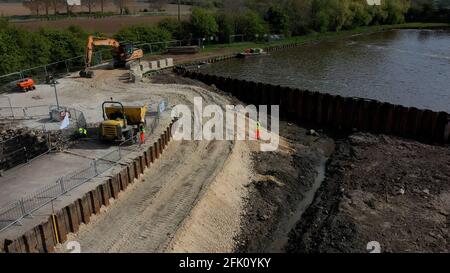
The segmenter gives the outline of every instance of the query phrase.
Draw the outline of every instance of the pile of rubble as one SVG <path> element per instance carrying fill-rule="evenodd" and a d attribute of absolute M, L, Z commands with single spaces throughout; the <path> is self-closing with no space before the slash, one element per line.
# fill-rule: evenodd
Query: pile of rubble
<path fill-rule="evenodd" d="M 6 170 L 26 162 L 38 156 L 51 150 L 62 150 L 69 144 L 64 136 L 58 132 L 47 132 L 43 130 L 38 130 L 26 128 L 3 128 L 0 132 L 0 170 Z"/>

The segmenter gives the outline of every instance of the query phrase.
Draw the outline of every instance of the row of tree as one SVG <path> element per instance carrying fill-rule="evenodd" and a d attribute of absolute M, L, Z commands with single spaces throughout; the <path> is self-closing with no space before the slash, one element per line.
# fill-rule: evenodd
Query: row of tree
<path fill-rule="evenodd" d="M 193 9 L 190 22 L 181 22 L 171 19 L 167 19 L 160 23 L 160 27 L 167 30 L 177 39 L 185 39 L 191 34 L 195 37 L 218 37 L 220 42 L 226 42 L 235 35 L 244 35 L 247 40 L 261 39 L 267 34 L 282 34 L 286 36 L 297 35 L 313 32 L 338 31 L 342 29 L 350 29 L 361 26 L 384 24 L 396 24 L 405 22 L 405 15 L 409 8 L 409 0 L 383 0 L 380 6 L 369 6 L 366 0 L 254 0 L 241 1 L 237 0 L 233 2 L 224 2 L 223 8 L 215 12 L 199 8 Z"/>
<path fill-rule="evenodd" d="M 272 31 L 282 32 L 286 34 L 292 34 L 297 35 L 312 31 L 337 31 L 343 29 L 349 29 L 361 26 L 381 24 L 393 24 L 405 22 L 405 15 L 408 10 L 410 2 L 409 0 L 382 0 L 380 5 L 368 5 L 367 0 L 280 0 L 276 1 L 272 0 L 247 0 L 244 5 L 249 9 L 255 11 L 269 23 Z"/>
<path fill-rule="evenodd" d="M 33 32 L 10 25 L 6 20 L 0 18 L 0 60 L 0 74 L 5 74 L 29 68 L 59 61 L 82 55 L 84 52 L 87 34 L 78 27 L 72 26 L 65 30 L 59 30 L 47 28 L 42 28 L 37 32 Z"/>
<path fill-rule="evenodd" d="M 156 26 L 139 25 L 127 27 L 120 30 L 115 36 L 118 40 L 136 43 L 151 43 L 175 39 L 179 40 L 214 37 L 214 41 L 223 43 L 228 42 L 235 36 L 244 37 L 248 40 L 260 39 L 268 34 L 301 35 L 312 31 L 336 31 L 374 24 L 391 24 L 402 23 L 409 8 L 410 0 L 383 0 L 381 6 L 368 6 L 365 0 L 234 0 L 233 6 L 224 2 L 221 9 L 211 9 L 193 8 L 190 20 L 185 21 L 169 18 L 164 19 Z M 12 26 L 4 19 L 0 19 L 0 75 L 32 67 L 83 55 L 86 39 L 88 34 L 79 27 L 72 26 L 66 30 L 59 30 L 44 28 L 36 32 L 32 32 Z"/>

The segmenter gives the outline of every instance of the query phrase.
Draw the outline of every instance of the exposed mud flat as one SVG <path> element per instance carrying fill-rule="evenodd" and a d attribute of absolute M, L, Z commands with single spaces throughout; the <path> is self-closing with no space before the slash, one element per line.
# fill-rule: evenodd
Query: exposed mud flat
<path fill-rule="evenodd" d="M 338 142 L 336 151 L 329 161 L 326 178 L 316 196 L 315 200 L 291 234 L 287 252 L 368 252 L 367 243 L 374 240 L 380 244 L 381 252 L 450 252 L 450 151 L 449 147 L 427 145 L 398 138 L 358 133 Z"/>
<path fill-rule="evenodd" d="M 316 189 L 321 185 L 321 171 L 327 158 L 334 149 L 334 141 L 322 133 L 313 135 L 309 135 L 307 130 L 285 122 L 280 122 L 280 148 L 275 152 L 253 152 L 252 154 L 255 176 L 254 180 L 248 185 L 248 196 L 246 200 L 242 218 L 241 233 L 236 239 L 238 243 L 235 251 L 242 252 L 284 252 L 284 247 L 288 240 L 288 234 L 300 218 L 302 214 L 312 201 Z"/>

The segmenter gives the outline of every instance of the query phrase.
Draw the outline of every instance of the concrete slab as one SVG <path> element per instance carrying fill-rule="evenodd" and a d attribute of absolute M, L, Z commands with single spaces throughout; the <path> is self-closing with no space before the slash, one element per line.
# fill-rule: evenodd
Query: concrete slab
<path fill-rule="evenodd" d="M 87 158 L 88 159 L 98 159 L 111 152 L 117 150 L 118 146 L 100 142 L 101 141 L 97 141 L 90 139 L 86 139 L 88 140 L 82 140 L 70 148 L 67 152 L 76 155 Z"/>
<path fill-rule="evenodd" d="M 24 196 L 35 192 L 44 186 L 57 181 L 57 179 L 69 173 L 89 166 L 90 161 L 85 158 L 65 153 L 51 153 L 38 158 L 25 165 L 6 171 L 0 179 L 0 207 L 19 199 Z"/>
<path fill-rule="evenodd" d="M 163 69 L 167 67 L 167 64 L 166 59 L 162 59 L 157 61 L 158 63 L 158 65 L 159 69 Z"/>
<path fill-rule="evenodd" d="M 166 59 L 167 61 L 167 67 L 173 67 L 174 66 L 174 62 L 173 58 L 168 58 Z"/>
<path fill-rule="evenodd" d="M 104 180 L 114 174 L 119 173 L 128 162 L 133 162 L 139 151 L 145 151 L 154 143 L 171 121 L 170 113 L 167 111 L 161 115 L 159 124 L 153 134 L 148 136 L 145 144 L 141 146 L 137 145 L 128 146 L 123 152 L 123 158 L 120 163 L 110 169 L 101 175 L 85 183 L 70 191 L 53 202 L 46 205 L 34 212 L 32 217 L 28 217 L 21 220 L 21 225 L 16 225 L 0 233 L 0 241 L 4 241 L 5 238 L 13 239 L 40 224 L 47 221 L 52 211 L 57 211 L 78 199 L 83 197 L 86 193 L 94 189 L 106 181 Z M 83 165 L 79 162 L 85 162 L 88 166 L 90 161 L 80 156 L 62 153 L 50 154 L 41 158 L 33 164 L 28 165 L 23 169 L 25 173 L 20 176 L 31 185 L 30 177 L 33 177 L 33 184 L 40 180 L 40 186 L 48 184 L 50 180 L 55 181 L 59 177 L 68 173 L 71 171 L 80 169 Z M 13 182 L 20 183 L 18 190 L 30 193 L 34 192 L 36 188 L 28 190 L 27 183 L 21 183 L 19 179 L 14 179 L 14 175 L 21 175 L 19 168 L 11 170 L 15 172 L 5 173 L 5 177 L 0 177 L 0 193 L 1 207 L 4 199 L 8 198 L 11 200 L 20 197 L 15 188 L 6 188 L 7 184 L 3 183 L 3 179 Z M 78 144 L 69 151 L 78 152 L 81 154 L 89 154 L 93 157 L 100 156 L 113 148 L 99 142 L 88 142 Z M 33 170 L 40 175 L 32 176 Z M 60 161 L 64 158 L 63 162 L 70 162 L 63 164 Z M 57 168 L 61 164 L 62 168 Z M 56 170 L 59 174 L 54 174 Z"/>
<path fill-rule="evenodd" d="M 150 69 L 151 70 L 157 70 L 158 68 L 158 62 L 156 61 L 151 61 L 150 63 L 149 61 Z"/>

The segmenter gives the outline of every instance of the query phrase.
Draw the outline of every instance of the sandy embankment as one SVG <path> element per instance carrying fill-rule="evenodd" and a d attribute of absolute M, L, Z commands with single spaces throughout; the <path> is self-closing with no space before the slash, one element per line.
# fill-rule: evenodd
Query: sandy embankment
<path fill-rule="evenodd" d="M 252 178 L 251 163 L 249 148 L 245 142 L 237 141 L 230 156 L 227 160 L 222 170 L 187 218 L 177 232 L 171 244 L 166 251 L 171 252 L 232 252 L 236 247 L 234 238 L 239 234 L 241 223 L 241 214 L 243 210 L 244 203 L 244 199 L 247 195 L 246 186 Z"/>

